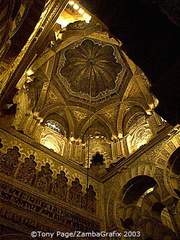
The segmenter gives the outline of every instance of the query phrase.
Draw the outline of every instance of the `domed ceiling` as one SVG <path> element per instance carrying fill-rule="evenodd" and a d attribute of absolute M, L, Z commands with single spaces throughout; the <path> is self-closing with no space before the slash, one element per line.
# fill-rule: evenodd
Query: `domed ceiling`
<path fill-rule="evenodd" d="M 91 99 L 91 104 L 98 104 L 103 101 L 106 101 L 118 96 L 118 99 L 123 97 L 123 94 L 132 76 L 132 73 L 121 50 L 119 46 L 108 42 L 93 38 L 89 37 L 84 37 L 77 41 L 75 41 L 67 46 L 63 49 L 56 53 L 55 62 L 53 73 L 52 83 L 60 92 L 64 99 L 68 99 L 69 103 L 71 101 L 75 102 L 79 101 L 83 102 L 87 104 Z"/>
<path fill-rule="evenodd" d="M 87 39 L 73 48 L 67 49 L 64 53 L 65 57 L 65 61 L 64 65 L 60 70 L 60 74 L 65 77 L 69 84 L 72 91 L 78 93 L 82 93 L 87 94 L 93 97 L 97 97 L 101 93 L 105 92 L 105 91 L 109 92 L 115 88 L 117 84 L 116 82 L 119 74 L 122 70 L 122 66 L 117 60 L 114 55 L 115 50 L 112 46 L 108 45 L 104 45 L 104 47 L 102 43 L 95 43 L 93 40 Z"/>

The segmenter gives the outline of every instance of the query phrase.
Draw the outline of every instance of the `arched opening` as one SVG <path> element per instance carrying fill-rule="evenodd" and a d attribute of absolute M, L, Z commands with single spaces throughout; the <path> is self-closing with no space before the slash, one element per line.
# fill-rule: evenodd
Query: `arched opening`
<path fill-rule="evenodd" d="M 157 186 L 157 182 L 151 177 L 145 175 L 141 175 L 141 176 L 134 177 L 134 178 L 130 180 L 124 185 L 122 189 L 123 197 L 122 199 L 123 203 L 127 204 L 131 204 L 137 202 L 142 195 L 149 189 L 151 189 Z"/>
<path fill-rule="evenodd" d="M 66 132 L 61 124 L 57 121 L 53 119 L 47 119 L 40 126 L 37 138 L 40 143 L 46 147 L 63 156 L 65 144 L 66 138 Z"/>
<path fill-rule="evenodd" d="M 52 129 L 57 132 L 63 135 L 64 135 L 64 133 L 60 124 L 56 121 L 52 120 L 49 120 L 45 122 L 44 125 L 50 128 L 51 129 Z"/>
<path fill-rule="evenodd" d="M 168 166 L 167 164 L 168 168 L 175 174 L 178 175 L 180 175 L 180 147 L 178 147 L 173 153 L 170 157 L 168 161 Z"/>
<path fill-rule="evenodd" d="M 52 113 L 46 116 L 41 124 L 41 125 L 46 126 L 51 129 L 59 133 L 64 136 L 69 137 L 69 126 L 67 122 L 64 117 L 63 117 L 60 115 L 56 113 Z"/>
<path fill-rule="evenodd" d="M 134 106 L 133 108 L 128 111 L 123 120 L 123 127 L 124 135 L 127 135 L 127 141 L 128 149 L 130 154 L 134 152 L 140 148 L 142 146 L 146 144 L 151 140 L 152 136 L 152 132 L 150 128 L 149 121 L 148 123 L 147 115 L 142 108 L 138 106 Z"/>
<path fill-rule="evenodd" d="M 109 127 L 103 122 L 102 122 L 98 120 L 96 118 L 86 130 L 84 134 L 82 139 L 85 144 L 85 160 L 87 167 L 88 165 L 88 158 L 92 159 L 94 155 L 95 156 L 98 153 L 103 156 L 105 160 L 105 164 L 108 166 L 112 158 L 111 145 L 109 141 L 111 134 Z"/>
<path fill-rule="evenodd" d="M 161 221 L 161 213 L 163 210 L 165 206 L 160 202 L 157 202 L 152 206 L 151 211 L 152 217 L 158 220 L 159 221 Z"/>

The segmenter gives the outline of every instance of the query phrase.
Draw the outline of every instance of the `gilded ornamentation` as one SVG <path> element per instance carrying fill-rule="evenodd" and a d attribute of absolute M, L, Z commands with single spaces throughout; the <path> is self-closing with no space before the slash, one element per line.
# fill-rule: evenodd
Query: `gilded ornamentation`
<path fill-rule="evenodd" d="M 3 154 L 1 158 L 2 158 L 2 162 L 0 164 L 0 172 L 1 172 L 7 175 L 12 176 L 13 176 L 18 165 L 19 161 L 18 159 L 20 158 L 21 154 L 19 152 L 19 148 L 15 146 L 12 147 L 14 148 L 10 148 L 8 149 L 6 154 Z"/>
<path fill-rule="evenodd" d="M 114 109 L 107 110 L 103 115 L 109 119 L 112 120 L 112 121 L 117 119 L 117 116 L 118 108 L 112 108 Z"/>
<path fill-rule="evenodd" d="M 67 191 L 67 186 L 68 188 L 67 184 L 68 180 L 66 176 L 65 177 L 65 172 L 63 171 L 61 171 L 60 174 L 57 174 L 57 178 L 53 181 L 51 193 L 52 194 L 55 196 L 56 196 L 60 199 L 64 201 L 66 201 Z"/>
<path fill-rule="evenodd" d="M 47 106 L 54 103 L 58 103 L 59 101 L 57 97 L 52 90 L 50 90 L 47 95 L 46 98 L 46 104 L 45 102 L 46 106 Z"/>
<path fill-rule="evenodd" d="M 84 21 L 77 21 L 73 23 L 71 23 L 67 26 L 67 30 L 84 30 L 85 29 L 90 25 Z"/>
<path fill-rule="evenodd" d="M 119 73 L 121 72 L 122 68 L 121 64 L 117 62 L 114 55 L 114 51 L 113 47 L 109 45 L 103 46 L 99 43 L 95 43 L 91 40 L 84 40 L 83 42 L 72 49 L 67 49 L 65 52 L 65 63 L 60 71 L 62 75 L 66 78 L 70 85 L 71 90 L 75 92 L 81 92 L 89 95 L 93 97 L 97 96 L 102 92 L 115 89 L 116 83 L 116 79 Z"/>
<path fill-rule="evenodd" d="M 0 66 L 0 76 L 5 70 L 6 69 L 2 66 Z"/>
<path fill-rule="evenodd" d="M 69 202 L 73 204 L 74 206 L 81 207 L 82 199 L 82 185 L 80 183 L 78 178 L 76 178 L 75 181 L 72 181 L 72 185 L 69 189 L 69 199 L 68 197 Z"/>
<path fill-rule="evenodd" d="M 50 164 L 46 163 L 46 165 L 45 166 L 41 166 L 41 171 L 37 174 L 35 182 L 35 186 L 37 189 L 47 193 L 49 190 L 51 184 L 52 178 L 52 176 L 51 176 L 53 172 L 52 171 L 50 168 Z"/>
<path fill-rule="evenodd" d="M 0 184 L 0 191 L 1 199 L 8 204 L 8 207 L 6 210 L 1 208 L 1 217 L 7 217 L 4 219 L 10 219 L 15 220 L 15 215 L 17 214 L 11 212 L 11 208 L 9 206 L 14 206 L 18 205 L 21 209 L 21 211 L 15 211 L 21 215 L 21 224 L 25 224 L 26 228 L 30 226 L 34 231 L 35 229 L 44 231 L 44 229 L 49 228 L 47 231 L 52 231 L 53 225 L 51 227 L 51 224 L 41 229 L 42 223 L 38 221 L 39 217 L 45 217 L 45 220 L 50 222 L 52 221 L 60 225 L 64 225 L 69 229 L 80 230 L 84 229 L 86 231 L 99 231 L 100 226 L 99 222 L 93 220 L 89 218 L 83 216 L 72 211 L 67 210 L 67 209 L 59 204 L 50 203 L 44 199 L 40 199 L 39 197 L 33 196 L 28 192 L 23 191 L 14 187 L 14 186 L 10 187 L 5 184 Z M 26 218 L 28 215 L 23 213 L 28 212 L 32 212 L 31 219 Z M 34 218 L 34 214 L 36 214 L 37 218 Z M 10 212 L 9 214 L 6 212 Z"/>
<path fill-rule="evenodd" d="M 73 112 L 76 119 L 78 123 L 79 123 L 85 119 L 86 117 L 87 119 L 87 114 L 76 110 L 73 111 Z"/>
<path fill-rule="evenodd" d="M 17 177 L 18 180 L 30 185 L 31 185 L 35 176 L 36 170 L 35 168 L 37 164 L 34 160 L 36 158 L 32 155 L 31 154 L 29 158 L 25 158 L 25 162 L 21 164 L 18 170 Z"/>
<path fill-rule="evenodd" d="M 93 191 L 93 186 L 91 185 L 89 185 L 89 188 L 86 188 L 86 193 L 83 198 L 83 208 L 88 211 L 92 213 L 95 213 L 96 211 L 96 194 L 94 190 Z"/>

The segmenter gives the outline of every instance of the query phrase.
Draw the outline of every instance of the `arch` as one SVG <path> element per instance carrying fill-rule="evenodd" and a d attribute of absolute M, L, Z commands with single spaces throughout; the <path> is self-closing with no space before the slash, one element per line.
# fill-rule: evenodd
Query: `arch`
<path fill-rule="evenodd" d="M 52 104 L 43 109 L 40 114 L 39 113 L 40 118 L 44 119 L 44 121 L 51 118 L 53 119 L 51 120 L 55 120 L 59 122 L 64 128 L 66 132 L 66 136 L 69 137 L 70 135 L 74 130 L 74 123 L 70 112 L 66 106 L 59 106 L 59 104 L 55 103 L 53 104 Z M 65 116 L 66 117 L 62 117 L 58 112 L 63 112 L 64 110 Z"/>
<path fill-rule="evenodd" d="M 160 152 L 159 157 L 158 155 L 157 164 L 160 160 L 162 162 L 163 160 L 165 170 L 164 181 L 168 191 L 175 197 L 176 197 L 180 198 L 180 155 L 179 138 L 178 127 L 174 127 L 168 135 L 169 135 L 169 138 L 166 144 Z"/>
<path fill-rule="evenodd" d="M 153 184 L 155 188 L 152 193 L 148 196 L 148 194 L 146 195 L 149 199 L 152 195 L 152 204 L 154 200 L 154 191 L 158 196 L 155 201 L 160 201 L 162 193 L 161 187 L 159 184 L 158 179 L 154 178 L 155 166 L 152 162 L 148 164 L 147 162 L 140 162 L 136 165 L 132 165 L 132 167 L 130 168 L 124 164 L 123 169 L 119 169 L 116 177 L 112 178 L 109 183 L 107 182 L 112 190 L 106 193 L 107 195 L 107 206 L 106 204 L 107 212 L 107 216 L 108 226 L 111 228 L 115 226 L 122 228 L 122 225 L 120 219 L 121 217 L 124 221 L 127 218 L 132 218 L 136 227 L 141 217 L 142 213 L 137 205 L 139 199 L 139 195 L 136 201 L 131 204 L 127 204 L 123 202 L 123 198 L 128 189 L 124 189 L 123 193 L 123 188 L 128 182 L 132 184 L 133 180 L 139 177 L 146 176 L 142 179 L 147 179 L 147 178 L 152 179 Z M 150 214 L 151 204 L 147 206 L 147 205 L 142 207 L 149 210 Z M 151 188 L 150 183 L 142 192 L 143 195 L 147 190 L 145 189 Z M 142 204 L 145 204 L 144 200 Z M 141 183 L 146 182 L 145 180 Z M 122 188 L 120 189 L 120 185 Z"/>
<path fill-rule="evenodd" d="M 174 174 L 179 175 L 180 175 L 180 147 L 178 147 L 172 154 L 169 159 L 168 162 L 167 166 Z"/>
<path fill-rule="evenodd" d="M 122 190 L 123 198 L 122 196 L 122 201 L 123 203 L 129 205 L 127 204 L 132 204 L 138 201 L 138 200 L 144 193 L 145 192 L 149 189 L 153 187 L 157 186 L 157 182 L 154 179 L 154 178 L 144 175 L 139 176 L 135 177 L 134 178 L 130 180 L 123 186 Z"/>
<path fill-rule="evenodd" d="M 135 108 L 138 107 L 140 111 L 141 108 L 141 111 L 145 113 L 146 106 L 143 105 L 143 102 L 137 102 L 137 99 L 129 99 L 124 101 L 123 101 L 121 105 L 120 105 L 117 121 L 117 127 L 118 133 L 123 133 L 123 123 L 125 115 L 135 107 Z"/>
<path fill-rule="evenodd" d="M 124 134 L 125 135 L 129 133 L 129 130 L 131 126 L 137 122 L 138 118 L 143 117 L 145 117 L 145 111 L 140 107 L 136 105 L 137 106 L 132 107 L 125 115 L 123 119 L 122 126 L 123 126 Z"/>
<path fill-rule="evenodd" d="M 174 226 L 171 218 L 169 214 L 169 212 L 167 206 L 165 206 L 161 212 L 161 217 L 160 215 L 161 219 L 160 219 L 163 225 L 168 227 L 169 228 L 174 232 L 175 232 Z"/>
<path fill-rule="evenodd" d="M 151 213 L 152 217 L 153 217 L 159 221 L 161 221 L 161 214 L 164 208 L 165 208 L 165 204 L 164 206 L 161 202 L 157 202 L 154 204 L 153 205 L 151 209 Z"/>
<path fill-rule="evenodd" d="M 51 122 L 57 125 L 58 128 L 59 126 L 61 134 L 65 136 L 69 136 L 69 128 L 68 124 L 64 118 L 60 115 L 55 113 L 52 113 L 50 114 L 45 117 L 43 122 L 42 123 L 43 125 L 47 125 L 45 124 Z"/>
<path fill-rule="evenodd" d="M 87 137 L 87 132 L 89 136 L 90 130 L 92 133 L 96 131 L 96 129 L 109 140 L 110 140 L 111 136 L 112 136 L 112 132 L 111 130 L 105 121 L 98 116 L 94 115 L 92 115 L 86 122 L 83 127 L 81 131 L 81 135 L 84 142 Z M 100 127 L 97 127 L 98 126 Z"/>

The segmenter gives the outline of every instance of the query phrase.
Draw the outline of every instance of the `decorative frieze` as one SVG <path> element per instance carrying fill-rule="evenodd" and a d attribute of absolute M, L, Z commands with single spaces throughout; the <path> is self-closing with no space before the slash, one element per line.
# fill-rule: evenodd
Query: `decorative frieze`
<path fill-rule="evenodd" d="M 99 231 L 100 225 L 98 222 L 95 222 L 87 218 L 85 218 L 75 213 L 71 212 L 63 207 L 58 206 L 54 204 L 50 204 L 44 200 L 41 200 L 36 197 L 31 195 L 31 194 L 23 192 L 23 191 L 16 188 L 7 186 L 5 183 L 1 183 L 3 184 L 0 184 L 2 202 L 5 202 L 6 204 L 10 204 L 19 208 L 24 211 L 29 211 L 45 218 L 53 221 L 75 230 L 79 229 L 83 231 L 91 231 L 89 230 Z"/>

